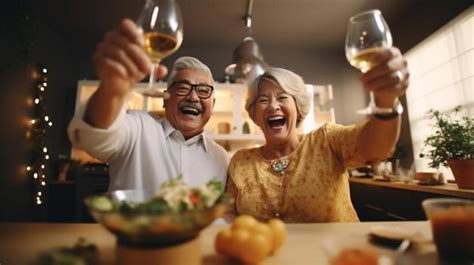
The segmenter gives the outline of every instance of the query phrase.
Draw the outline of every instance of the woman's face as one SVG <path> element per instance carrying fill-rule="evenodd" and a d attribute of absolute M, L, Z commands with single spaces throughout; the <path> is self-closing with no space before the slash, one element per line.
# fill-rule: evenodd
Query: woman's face
<path fill-rule="evenodd" d="M 285 92 L 275 83 L 264 79 L 259 83 L 259 90 L 255 104 L 255 121 L 262 130 L 267 141 L 274 144 L 283 144 L 292 138 L 297 132 L 296 128 L 297 116 L 297 112 L 296 103 L 292 95 Z"/>

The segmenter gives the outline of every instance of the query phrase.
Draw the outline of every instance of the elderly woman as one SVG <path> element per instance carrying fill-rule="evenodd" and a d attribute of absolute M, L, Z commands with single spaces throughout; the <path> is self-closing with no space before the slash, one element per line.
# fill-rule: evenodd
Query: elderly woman
<path fill-rule="evenodd" d="M 408 85 L 408 75 L 407 64 L 397 47 L 378 53 L 376 66 L 359 77 L 365 89 L 374 92 L 377 106 L 394 109 L 392 113 L 371 116 L 361 124 L 350 126 L 327 124 L 307 134 L 300 134 L 297 129 L 309 111 L 310 98 L 305 89 L 305 83 L 301 77 L 290 71 L 273 67 L 257 78 L 249 88 L 248 98 L 245 106 L 251 118 L 263 131 L 266 142 L 262 147 L 241 150 L 234 155 L 230 163 L 226 192 L 235 199 L 234 214 L 248 214 L 262 220 L 278 217 L 286 222 L 357 222 L 358 218 L 350 198 L 347 168 L 376 163 L 389 157 L 399 136 L 401 107 L 398 97 L 403 94 Z"/>

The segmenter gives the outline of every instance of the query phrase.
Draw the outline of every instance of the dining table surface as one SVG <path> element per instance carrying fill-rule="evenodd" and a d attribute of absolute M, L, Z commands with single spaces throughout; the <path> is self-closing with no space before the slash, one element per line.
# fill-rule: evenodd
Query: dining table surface
<path fill-rule="evenodd" d="M 388 256 L 395 264 L 438 265 L 448 265 L 455 264 L 440 260 L 436 252 L 436 248 L 431 239 L 431 229 L 428 221 L 403 221 L 398 222 L 376 222 L 287 224 L 287 239 L 284 245 L 275 253 L 264 260 L 261 264 L 287 265 L 286 264 L 306 265 L 330 264 L 331 255 L 345 248 L 375 249 L 381 256 Z M 11 265 L 37 264 L 41 254 L 62 247 L 71 247 L 80 237 L 97 246 L 98 252 L 99 264 L 116 264 L 116 253 L 117 245 L 115 236 L 106 230 L 99 224 L 91 223 L 0 223 L 0 265 Z M 369 231 L 376 226 L 383 226 L 408 230 L 416 232 L 416 237 L 411 247 L 405 252 L 401 254 L 394 249 L 376 245 L 369 240 Z M 201 232 L 199 237 L 202 255 L 201 265 L 212 265 L 239 264 L 232 260 L 217 254 L 214 248 L 214 241 L 217 233 L 228 225 L 222 224 L 218 225 L 210 225 Z"/>

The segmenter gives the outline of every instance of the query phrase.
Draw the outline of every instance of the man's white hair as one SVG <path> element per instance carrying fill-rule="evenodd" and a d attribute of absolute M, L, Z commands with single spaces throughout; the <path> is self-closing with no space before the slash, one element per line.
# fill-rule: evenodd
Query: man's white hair
<path fill-rule="evenodd" d="M 213 80 L 212 72 L 210 71 L 209 67 L 196 58 L 188 56 L 184 56 L 179 58 L 174 62 L 173 67 L 168 79 L 167 85 L 168 89 L 175 80 L 174 79 L 178 71 L 181 70 L 185 69 L 200 70 L 206 72 L 210 77 Z"/>

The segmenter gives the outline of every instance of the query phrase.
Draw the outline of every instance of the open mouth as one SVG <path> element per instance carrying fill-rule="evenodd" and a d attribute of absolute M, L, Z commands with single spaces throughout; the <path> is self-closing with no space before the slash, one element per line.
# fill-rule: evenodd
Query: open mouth
<path fill-rule="evenodd" d="M 200 115 L 203 112 L 199 109 L 198 109 L 190 107 L 181 107 L 180 110 L 183 114 L 191 115 L 196 116 Z"/>
<path fill-rule="evenodd" d="M 283 116 L 273 116 L 267 119 L 267 124 L 272 128 L 279 128 L 285 125 L 286 123 L 286 118 Z"/>

